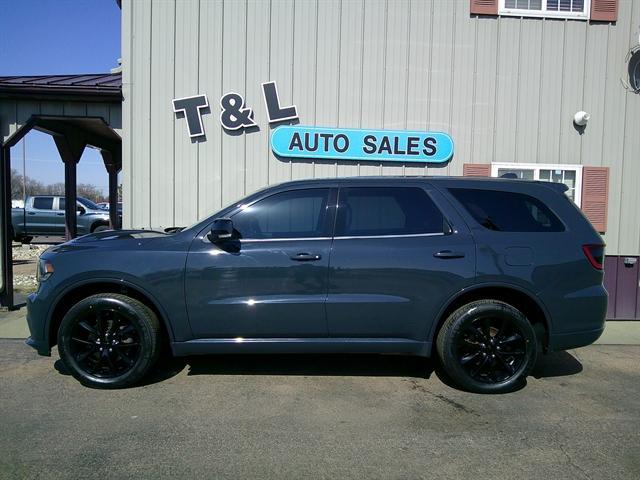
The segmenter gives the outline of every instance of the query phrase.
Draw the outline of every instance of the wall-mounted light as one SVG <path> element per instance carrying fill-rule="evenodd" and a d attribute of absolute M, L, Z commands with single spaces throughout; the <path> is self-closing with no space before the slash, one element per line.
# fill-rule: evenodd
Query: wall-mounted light
<path fill-rule="evenodd" d="M 573 120 L 576 126 L 581 127 L 585 127 L 587 124 L 590 118 L 590 114 L 584 111 L 578 111 L 574 116 Z"/>

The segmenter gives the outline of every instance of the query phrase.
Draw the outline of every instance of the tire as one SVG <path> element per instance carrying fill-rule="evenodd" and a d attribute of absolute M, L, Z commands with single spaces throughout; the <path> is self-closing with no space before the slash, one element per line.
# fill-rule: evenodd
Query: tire
<path fill-rule="evenodd" d="M 136 385 L 157 361 L 161 348 L 161 331 L 158 319 L 152 310 L 139 301 L 120 294 L 107 293 L 89 296 L 76 304 L 65 314 L 58 331 L 58 348 L 61 359 L 71 374 L 83 385 L 96 388 L 122 388 Z"/>
<path fill-rule="evenodd" d="M 438 334 L 436 344 L 438 355 L 445 372 L 457 386 L 465 390 L 476 393 L 504 393 L 512 391 L 523 385 L 526 377 L 535 363 L 537 355 L 537 342 L 533 327 L 524 315 L 512 305 L 496 300 L 479 300 L 460 307 L 447 318 Z"/>
<path fill-rule="evenodd" d="M 91 233 L 95 233 L 104 231 L 109 230 L 109 226 L 107 225 L 102 224 L 95 226 L 91 231 Z"/>

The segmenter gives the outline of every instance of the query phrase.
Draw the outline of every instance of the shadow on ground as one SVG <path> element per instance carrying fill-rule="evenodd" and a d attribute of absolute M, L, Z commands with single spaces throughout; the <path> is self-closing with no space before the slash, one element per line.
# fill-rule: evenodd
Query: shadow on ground
<path fill-rule="evenodd" d="M 352 376 L 429 378 L 434 373 L 444 383 L 453 388 L 457 388 L 436 361 L 420 357 L 396 355 L 345 355 L 341 354 L 325 355 L 314 354 L 312 355 L 213 355 L 190 357 L 175 357 L 165 356 L 145 379 L 140 386 L 161 382 L 178 374 L 187 368 L 189 375 L 273 375 L 296 376 Z M 556 352 L 540 356 L 530 375 L 538 379 L 574 375 L 582 371 L 582 364 L 568 352 Z M 62 360 L 57 360 L 53 366 L 62 375 L 70 375 Z M 526 386 L 525 381 L 516 390 Z"/>

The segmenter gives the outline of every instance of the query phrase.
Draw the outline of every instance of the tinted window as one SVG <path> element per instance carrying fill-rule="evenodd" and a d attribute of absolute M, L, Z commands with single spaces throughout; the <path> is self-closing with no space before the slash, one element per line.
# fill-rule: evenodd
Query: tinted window
<path fill-rule="evenodd" d="M 464 189 L 454 188 L 449 190 L 474 218 L 479 223 L 489 230 L 512 232 L 556 232 L 565 230 L 563 225 L 547 206 L 537 199 L 528 195 L 511 192 L 475 189 Z"/>
<path fill-rule="evenodd" d="M 52 210 L 53 206 L 53 197 L 35 197 L 33 200 L 33 208 L 36 209 Z"/>
<path fill-rule="evenodd" d="M 442 233 L 444 225 L 443 216 L 425 191 L 419 188 L 401 187 L 359 187 L 355 188 L 341 188 L 336 231 L 336 236 L 363 236 L 400 235 L 434 233 Z"/>
<path fill-rule="evenodd" d="M 257 202 L 232 216 L 234 226 L 241 238 L 252 239 L 319 237 L 329 235 L 327 206 L 329 194 L 329 189 L 309 189 L 279 193 Z"/>

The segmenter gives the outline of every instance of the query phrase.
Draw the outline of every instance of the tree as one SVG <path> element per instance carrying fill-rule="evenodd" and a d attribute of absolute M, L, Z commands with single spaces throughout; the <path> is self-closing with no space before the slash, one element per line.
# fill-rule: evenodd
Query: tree
<path fill-rule="evenodd" d="M 65 195 L 65 186 L 64 182 L 58 182 L 51 184 L 45 185 L 41 182 L 22 175 L 16 170 L 12 168 L 11 173 L 11 199 L 23 199 L 26 193 L 26 196 L 39 195 Z M 89 184 L 82 183 L 77 185 L 77 195 L 86 198 L 95 202 L 101 202 L 106 201 L 106 197 L 96 186 Z"/>

